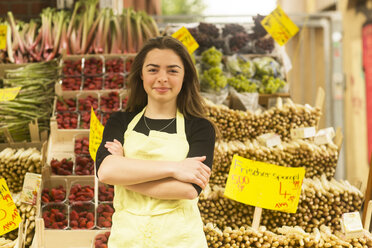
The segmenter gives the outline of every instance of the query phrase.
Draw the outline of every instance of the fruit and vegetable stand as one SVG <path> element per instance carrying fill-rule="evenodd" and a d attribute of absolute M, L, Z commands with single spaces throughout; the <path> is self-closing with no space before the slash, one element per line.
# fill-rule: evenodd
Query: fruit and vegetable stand
<path fill-rule="evenodd" d="M 307 128 L 317 132 L 322 112 L 324 93 L 319 91 L 320 100 L 312 105 L 302 105 L 291 102 L 281 55 L 275 53 L 275 43 L 258 24 L 263 17 L 257 16 L 250 28 L 236 24 L 219 24 L 203 23 L 191 24 L 189 30 L 200 45 L 194 56 L 200 79 L 202 92 L 206 99 L 208 118 L 215 123 L 221 134 L 220 140 L 216 143 L 212 174 L 209 185 L 200 195 L 199 206 L 209 247 L 372 247 L 372 238 L 369 232 L 360 230 L 350 237 L 342 229 L 342 214 L 361 211 L 364 197 L 361 191 L 344 180 L 335 180 L 334 176 L 342 140 L 340 132 L 328 133 L 320 142 L 314 135 L 306 136 L 297 133 Z M 26 227 L 6 233 L 0 240 L 0 248 L 3 242 L 13 247 L 18 236 L 19 247 L 107 247 L 113 209 L 113 187 L 99 182 L 95 176 L 94 163 L 89 154 L 89 129 L 92 107 L 99 121 L 104 125 L 111 112 L 124 110 L 126 102 L 126 80 L 137 48 L 133 45 L 159 33 L 152 20 L 131 10 L 126 10 L 116 19 L 109 10 L 103 10 L 96 13 L 96 22 L 84 11 L 86 24 L 82 25 L 87 41 L 78 43 L 78 47 L 70 47 L 58 56 L 59 49 L 48 50 L 37 45 L 32 49 L 23 50 L 22 46 L 12 46 L 13 61 L 50 60 L 42 63 L 28 63 L 15 70 L 6 69 L 3 78 L 4 88 L 22 87 L 14 101 L 0 101 L 0 177 L 5 178 L 22 219 Z M 292 213 L 263 209 L 259 228 L 252 228 L 254 207 L 223 197 L 231 163 L 235 154 L 245 158 L 286 167 L 305 167 L 306 172 L 296 213 Z M 77 32 L 79 24 L 75 17 L 71 18 L 71 27 L 67 22 L 57 22 L 64 19 L 66 14 L 47 10 L 42 15 L 43 21 L 38 32 L 58 27 L 63 38 L 60 43 L 57 37 L 43 37 L 57 46 Z M 27 172 L 42 174 L 42 180 L 38 190 L 37 201 L 34 205 L 23 203 L 21 197 L 15 195 L 22 190 L 23 180 Z M 111 37 L 107 46 L 98 34 L 108 32 L 108 26 L 117 37 Z M 14 21 L 10 15 L 12 31 L 10 40 L 21 42 Z M 273 145 L 268 145 L 267 133 L 280 138 L 280 142 Z M 237 99 L 242 103 L 239 108 L 233 106 L 232 102 Z M 56 19 L 52 23 L 47 21 L 54 13 Z M 130 28 L 143 31 L 143 36 L 137 31 L 130 32 Z M 118 41 L 125 31 L 125 40 Z M 172 24 L 167 33 L 177 27 Z M 123 23 L 124 31 L 116 24 Z M 240 99 L 250 99 L 249 104 Z M 122 42 L 125 47 L 116 47 Z M 100 47 L 109 47 L 101 52 Z"/>

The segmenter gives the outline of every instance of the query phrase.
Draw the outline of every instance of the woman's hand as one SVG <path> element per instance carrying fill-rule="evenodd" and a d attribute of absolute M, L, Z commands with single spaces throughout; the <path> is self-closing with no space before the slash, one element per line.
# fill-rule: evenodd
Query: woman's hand
<path fill-rule="evenodd" d="M 180 162 L 175 167 L 174 165 L 174 170 L 173 177 L 178 180 L 183 182 L 192 183 L 199 185 L 202 189 L 204 189 L 208 183 L 211 172 L 210 168 L 204 164 L 202 162 L 207 158 L 204 156 L 200 157 L 195 157 L 187 158 Z"/>
<path fill-rule="evenodd" d="M 124 150 L 122 144 L 117 140 L 115 138 L 113 142 L 110 142 L 108 140 L 104 146 L 104 147 L 108 149 L 109 152 L 113 155 L 124 156 Z"/>

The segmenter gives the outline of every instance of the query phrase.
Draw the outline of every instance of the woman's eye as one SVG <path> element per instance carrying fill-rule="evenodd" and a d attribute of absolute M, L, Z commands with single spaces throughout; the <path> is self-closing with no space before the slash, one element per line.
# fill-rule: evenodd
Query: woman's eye
<path fill-rule="evenodd" d="M 171 73 L 178 73 L 178 71 L 176 70 L 170 70 Z"/>
<path fill-rule="evenodd" d="M 152 72 L 156 72 L 156 69 L 150 69 L 147 71 Z"/>

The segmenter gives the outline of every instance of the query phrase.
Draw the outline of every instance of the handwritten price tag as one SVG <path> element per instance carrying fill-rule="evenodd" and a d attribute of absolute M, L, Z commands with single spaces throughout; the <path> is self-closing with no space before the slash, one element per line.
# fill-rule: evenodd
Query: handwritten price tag
<path fill-rule="evenodd" d="M 14 88 L 10 88 L 0 89 L 0 102 L 3 101 L 10 101 L 14 99 L 18 94 L 21 88 L 22 87 L 18 87 Z"/>
<path fill-rule="evenodd" d="M 190 33 L 185 27 L 181 27 L 179 30 L 172 34 L 172 36 L 180 41 L 185 45 L 188 50 L 188 51 L 191 55 L 199 46 L 199 45 Z"/>
<path fill-rule="evenodd" d="M 18 228 L 19 224 L 22 220 L 19 214 L 15 204 L 10 194 L 8 187 L 4 178 L 1 178 L 0 181 L 0 236 L 13 230 L 17 228 Z"/>
<path fill-rule="evenodd" d="M 292 37 L 299 31 L 299 29 L 284 12 L 278 4 L 278 7 L 274 10 L 260 22 L 264 28 L 270 34 L 277 43 L 282 46 L 283 45 Z"/>
<path fill-rule="evenodd" d="M 6 49 L 6 45 L 7 29 L 7 25 L 0 25 L 0 50 L 4 50 Z"/>
<path fill-rule="evenodd" d="M 301 191 L 302 183 L 305 173 L 305 169 L 301 167 L 299 168 L 294 168 L 279 166 L 251 160 L 235 155 L 234 154 L 224 194 L 227 197 L 240 202 L 258 207 L 285 212 L 294 213 L 296 212 Z"/>
<path fill-rule="evenodd" d="M 101 143 L 103 134 L 104 127 L 100 122 L 97 117 L 92 107 L 91 109 L 90 127 L 89 140 L 89 152 L 91 157 L 95 162 L 97 151 Z"/>

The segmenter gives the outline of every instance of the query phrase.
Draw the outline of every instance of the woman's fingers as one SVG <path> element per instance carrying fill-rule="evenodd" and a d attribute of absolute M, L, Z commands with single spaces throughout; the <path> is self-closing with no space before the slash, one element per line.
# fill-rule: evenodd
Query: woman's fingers
<path fill-rule="evenodd" d="M 123 148 L 120 142 L 115 139 L 114 140 L 113 142 L 107 141 L 104 146 L 105 146 L 112 155 L 119 155 L 123 156 L 124 155 Z"/>

